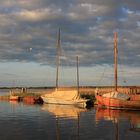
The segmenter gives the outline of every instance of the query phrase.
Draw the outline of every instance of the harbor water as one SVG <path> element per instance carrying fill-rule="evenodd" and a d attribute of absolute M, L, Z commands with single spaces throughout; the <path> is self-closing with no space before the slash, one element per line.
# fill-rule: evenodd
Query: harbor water
<path fill-rule="evenodd" d="M 51 105 L 47 104 L 41 105 L 34 105 L 15 102 L 0 101 L 0 140 L 12 140 L 10 139 L 17 140 L 15 139 L 22 140 L 78 140 L 119 140 L 140 140 L 140 112 L 136 111 L 128 111 L 101 109 L 94 107 L 90 109 L 78 108 L 78 107 L 62 105 Z"/>

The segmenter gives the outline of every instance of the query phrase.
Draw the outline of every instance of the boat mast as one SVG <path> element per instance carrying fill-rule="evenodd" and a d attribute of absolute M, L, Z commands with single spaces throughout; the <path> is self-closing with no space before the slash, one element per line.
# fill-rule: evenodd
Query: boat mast
<path fill-rule="evenodd" d="M 76 57 L 77 63 L 77 87 L 78 97 L 79 95 L 79 60 L 78 56 Z"/>
<path fill-rule="evenodd" d="M 60 27 L 58 33 L 57 47 L 57 54 L 56 61 L 57 65 L 56 74 L 56 89 L 58 89 L 58 80 L 59 76 L 58 78 L 59 74 L 59 68 L 60 58 L 59 60 L 60 54 Z"/>
<path fill-rule="evenodd" d="M 118 56 L 117 43 L 117 34 L 118 33 L 114 32 L 114 76 L 115 78 L 114 83 L 115 87 L 115 91 L 117 91 L 117 87 L 118 85 L 117 82 L 118 84 L 117 74 L 117 70 L 118 60 Z"/>

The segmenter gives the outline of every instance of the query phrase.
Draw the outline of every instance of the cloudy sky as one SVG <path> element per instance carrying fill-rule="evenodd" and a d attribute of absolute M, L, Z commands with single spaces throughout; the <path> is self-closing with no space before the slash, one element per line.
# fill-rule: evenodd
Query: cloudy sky
<path fill-rule="evenodd" d="M 55 86 L 56 60 L 57 35 L 59 27 L 61 30 L 61 63 L 59 85 L 76 85 L 76 56 L 79 55 L 80 85 L 100 86 L 101 85 L 113 85 L 113 33 L 117 31 L 117 39 L 119 55 L 119 85 L 140 85 L 140 8 L 140 0 L 0 0 L 0 86 Z"/>

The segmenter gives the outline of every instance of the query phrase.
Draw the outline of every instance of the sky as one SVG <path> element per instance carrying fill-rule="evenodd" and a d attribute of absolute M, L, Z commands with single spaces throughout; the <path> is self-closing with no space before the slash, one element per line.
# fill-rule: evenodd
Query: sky
<path fill-rule="evenodd" d="M 118 85 L 140 85 L 140 0 L 0 0 L 0 79 L 0 87 L 5 86 L 55 86 L 56 68 L 56 61 L 57 39 L 58 29 L 61 28 L 61 50 L 59 80 L 59 86 L 76 86 L 76 56 L 79 56 L 79 64 L 80 86 L 103 86 L 113 85 L 113 67 L 114 63 L 113 56 L 113 35 L 115 31 L 117 33 L 118 61 Z"/>

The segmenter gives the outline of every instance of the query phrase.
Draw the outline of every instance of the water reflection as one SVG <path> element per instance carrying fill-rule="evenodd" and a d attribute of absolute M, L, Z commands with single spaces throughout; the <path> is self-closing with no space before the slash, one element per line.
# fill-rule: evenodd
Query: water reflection
<path fill-rule="evenodd" d="M 139 128 L 140 116 L 140 112 L 135 111 L 128 111 L 112 110 L 93 108 L 89 110 L 82 108 L 72 106 L 58 105 L 52 105 L 48 104 L 42 105 L 31 105 L 18 102 L 0 102 L 0 140 L 9 140 L 13 139 L 26 140 L 43 140 L 47 139 L 52 140 L 75 140 L 79 139 L 82 140 L 112 140 L 117 139 L 122 140 L 126 139 L 127 140 L 139 140 L 140 138 Z"/>
<path fill-rule="evenodd" d="M 9 102 L 12 106 L 12 104 L 15 105 L 19 105 L 19 102 L 17 101 L 12 100 L 14 101 L 12 101 L 11 99 Z"/>
<path fill-rule="evenodd" d="M 56 124 L 56 139 L 59 140 L 62 138 L 61 135 L 62 132 L 61 129 L 64 122 L 64 119 L 67 119 L 69 121 L 75 120 L 75 132 L 73 133 L 76 133 L 71 135 L 75 135 L 76 138 L 74 139 L 79 139 L 80 137 L 80 114 L 81 112 L 85 112 L 86 110 L 85 108 L 75 107 L 77 106 L 65 105 L 60 105 L 50 104 L 46 104 L 42 106 L 42 110 L 47 111 L 55 116 Z"/>
<path fill-rule="evenodd" d="M 121 129 L 121 127 L 122 121 L 126 121 L 130 123 L 129 124 L 128 131 L 139 132 L 140 132 L 140 113 L 139 111 L 135 111 L 121 110 L 114 110 L 108 109 L 96 108 L 96 115 L 95 119 L 97 124 L 101 122 L 100 121 L 104 120 L 109 121 L 110 121 L 114 124 L 115 136 L 115 140 L 118 140 L 119 138 L 119 129 Z"/>
<path fill-rule="evenodd" d="M 78 119 L 78 115 L 79 116 L 81 112 L 85 112 L 87 110 L 84 108 L 80 108 L 75 106 L 67 105 L 61 105 L 49 104 L 45 104 L 42 106 L 42 110 L 46 111 L 45 110 L 49 112 L 50 113 L 51 113 L 57 118 L 63 118 L 61 117 L 65 118 Z"/>

